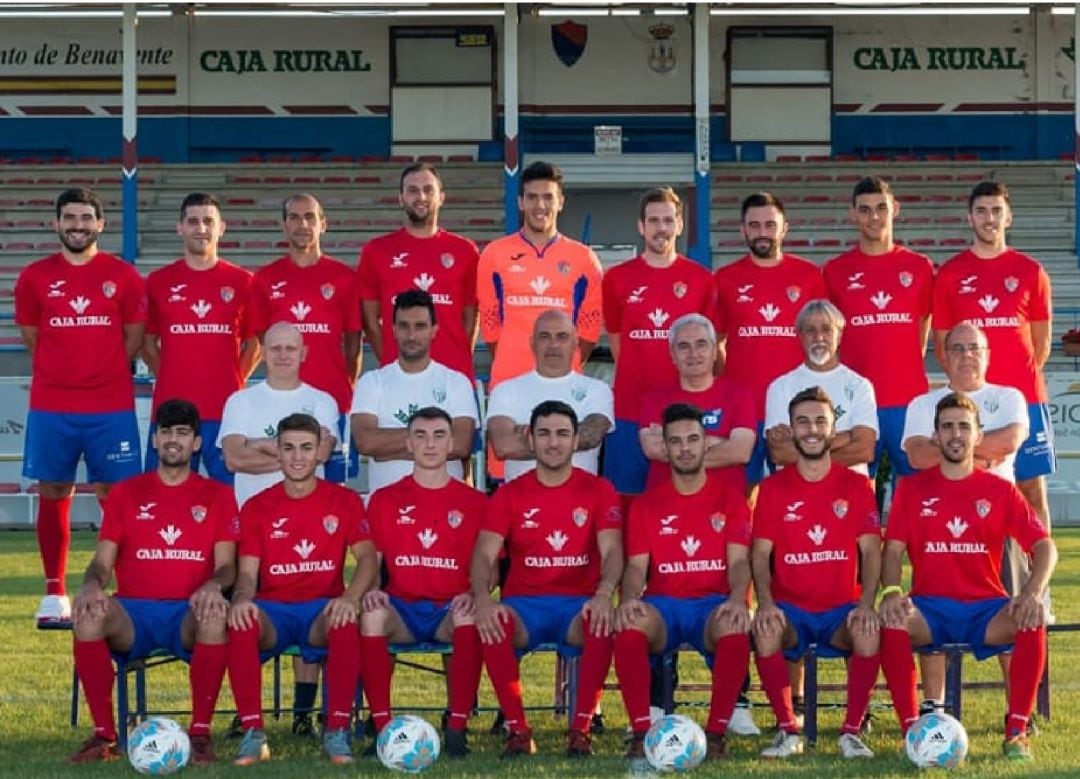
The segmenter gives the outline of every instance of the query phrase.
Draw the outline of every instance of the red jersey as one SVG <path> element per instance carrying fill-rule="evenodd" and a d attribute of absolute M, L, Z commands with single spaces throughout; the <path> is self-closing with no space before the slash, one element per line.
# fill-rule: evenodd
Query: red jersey
<path fill-rule="evenodd" d="M 820 612 L 859 600 L 861 588 L 858 579 L 859 556 L 858 539 L 865 535 L 880 536 L 880 520 L 872 487 L 867 477 L 834 462 L 829 473 L 819 482 L 807 482 L 794 466 L 785 468 L 762 481 L 753 516 L 753 536 L 773 543 L 771 593 L 775 601 L 783 601 L 809 611 Z"/>
<path fill-rule="evenodd" d="M 597 540 L 598 532 L 605 530 L 622 530 L 621 502 L 612 485 L 605 479 L 575 468 L 568 480 L 558 487 L 549 487 L 541 484 L 533 470 L 501 486 L 492 497 L 483 528 L 504 537 L 510 565 L 506 580 L 501 589 L 503 596 L 524 595 L 593 595 L 599 582 L 601 564 Z"/>
<path fill-rule="evenodd" d="M 432 489 L 422 486 L 410 475 L 373 492 L 367 509 L 376 550 L 382 554 L 388 575 L 385 591 L 394 596 L 410 601 L 428 600 L 443 603 L 470 589 L 469 567 L 477 536 L 483 524 L 487 501 L 485 494 L 455 479 L 442 488 Z"/>
<path fill-rule="evenodd" d="M 912 595 L 945 597 L 962 601 L 971 601 L 1008 596 L 1000 581 L 1001 560 L 1005 538 L 1010 536 L 1028 553 L 1037 541 L 1047 537 L 1047 532 L 1023 496 L 1013 484 L 990 473 L 978 469 L 963 480 L 947 480 L 937 466 L 900 479 L 887 524 L 886 541 L 903 541 L 912 566 Z"/>
<path fill-rule="evenodd" d="M 970 320 L 984 331 L 991 352 L 985 381 L 1019 388 L 1029 404 L 1048 402 L 1048 396 L 1042 372 L 1036 364 L 1029 324 L 1035 322 L 1049 322 L 1051 318 L 1051 294 L 1049 278 L 1041 265 L 1031 257 L 1010 248 L 993 259 L 984 259 L 967 250 L 951 258 L 939 269 L 933 297 L 933 328 L 945 332 L 961 321 Z"/>
<path fill-rule="evenodd" d="M 677 382 L 677 373 L 669 351 L 668 339 L 670 326 L 683 315 L 693 312 L 713 317 L 715 300 L 712 274 L 700 264 L 681 256 L 668 268 L 651 267 L 641 256 L 607 269 L 602 281 L 603 315 L 607 332 L 620 335 L 620 353 L 613 385 L 616 418 L 631 421 L 639 419 L 641 398 L 650 389 Z"/>
<path fill-rule="evenodd" d="M 239 555 L 259 558 L 257 598 L 279 602 L 299 602 L 340 596 L 344 591 L 343 578 L 347 549 L 360 542 L 371 539 L 370 529 L 360 497 L 353 490 L 319 479 L 315 492 L 297 500 L 288 496 L 282 482 L 257 494 L 245 503 L 240 515 L 241 533 Z"/>
<path fill-rule="evenodd" d="M 670 480 L 647 490 L 632 503 L 626 535 L 626 557 L 649 554 L 647 594 L 686 598 L 695 598 L 717 594 L 730 595 L 727 559 L 728 544 L 749 547 L 751 539 L 750 513 L 742 493 L 734 492 L 719 479 L 710 476 L 701 490 L 692 495 L 681 495 Z"/>
<path fill-rule="evenodd" d="M 37 339 L 32 358 L 32 374 L 29 409 L 65 413 L 103 413 L 133 409 L 134 390 L 129 359 L 125 347 L 124 325 L 141 324 L 146 318 L 145 284 L 131 265 L 108 253 L 99 252 L 85 265 L 74 265 L 58 253 L 32 263 L 21 271 L 15 285 L 15 320 L 19 326 L 37 328 Z"/>
<path fill-rule="evenodd" d="M 872 382 L 878 408 L 906 407 L 910 401 L 928 390 L 921 323 L 931 312 L 933 280 L 933 267 L 928 257 L 895 245 L 892 250 L 882 255 L 866 255 L 857 247 L 831 260 L 824 266 L 823 273 L 830 297 L 847 319 L 840 346 L 840 362 Z"/>
<path fill-rule="evenodd" d="M 820 268 L 805 259 L 786 253 L 775 267 L 759 267 L 748 255 L 718 270 L 715 275 L 717 302 L 715 322 L 718 337 L 726 342 L 725 376 L 740 381 L 748 387 L 754 396 L 758 422 L 764 419 L 765 397 L 769 384 L 777 377 L 793 369 L 803 362 L 804 355 L 795 330 L 796 316 L 809 300 L 828 297 Z"/>
<path fill-rule="evenodd" d="M 356 293 L 356 274 L 342 262 L 322 255 L 314 265 L 301 268 L 286 255 L 256 272 L 253 279 L 250 306 L 251 330 L 260 334 L 278 321 L 292 322 L 303 334 L 308 356 L 299 369 L 301 380 L 334 396 L 341 413 L 348 413 L 352 398 L 352 387 L 356 377 L 346 375 L 343 345 L 345 333 L 358 333 L 362 328 L 359 302 Z"/>
<path fill-rule="evenodd" d="M 704 411 L 703 421 L 706 434 L 727 439 L 735 428 L 744 428 L 756 433 L 756 411 L 753 398 L 749 390 L 741 383 L 725 378 L 716 378 L 708 389 L 698 392 L 682 389 L 677 380 L 669 386 L 656 388 L 647 394 L 642 402 L 642 414 L 639 421 L 642 428 L 655 424 L 662 424 L 663 412 L 670 405 L 676 403 L 688 403 Z M 745 465 L 732 465 L 709 470 L 739 494 L 745 494 Z M 651 461 L 645 489 L 651 488 L 670 481 L 670 464 L 659 461 Z"/>
<path fill-rule="evenodd" d="M 180 485 L 165 485 L 155 470 L 123 481 L 111 488 L 105 504 L 99 540 L 110 541 L 118 546 L 115 570 L 118 597 L 160 600 L 186 600 L 201 586 L 212 578 L 215 568 L 214 545 L 220 542 L 238 542 L 239 526 L 237 506 L 231 488 L 192 472 Z"/>
<path fill-rule="evenodd" d="M 181 259 L 150 273 L 147 279 L 148 306 L 147 333 L 158 336 L 161 355 L 160 367 L 154 384 L 152 416 L 160 403 L 171 398 L 183 398 L 195 404 L 203 420 L 219 420 L 227 397 L 245 385 L 240 372 L 240 345 L 251 335 L 246 309 L 252 277 L 251 272 L 223 260 L 204 270 L 196 270 Z"/>
<path fill-rule="evenodd" d="M 377 301 L 380 305 L 382 340 L 382 366 L 397 360 L 398 352 L 393 330 L 393 305 L 398 293 L 412 289 L 420 289 L 430 294 L 436 307 L 438 332 L 431 345 L 431 356 L 436 361 L 473 378 L 474 370 L 471 333 L 465 332 L 464 309 L 477 307 L 476 276 L 479 254 L 476 245 L 465 237 L 441 229 L 431 238 L 415 238 L 403 228 L 375 238 L 364 245 L 359 258 L 358 275 L 359 298 L 363 301 Z"/>

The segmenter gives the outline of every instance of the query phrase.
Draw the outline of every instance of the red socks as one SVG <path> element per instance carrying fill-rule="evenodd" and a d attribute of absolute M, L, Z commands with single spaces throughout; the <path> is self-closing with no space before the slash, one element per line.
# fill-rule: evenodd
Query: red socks
<path fill-rule="evenodd" d="M 864 717 L 869 705 L 871 695 L 876 682 L 880 665 L 880 654 L 865 656 L 852 654 L 848 668 L 847 695 L 847 709 L 842 731 L 844 733 L 859 734 Z"/>
<path fill-rule="evenodd" d="M 906 732 L 918 717 L 918 705 L 915 663 L 909 636 L 905 629 L 883 628 L 881 634 L 880 661 L 899 722 L 902 734 Z"/>
<path fill-rule="evenodd" d="M 793 709 L 791 686 L 786 665 L 782 651 L 778 651 L 765 657 L 759 653 L 756 657 L 757 670 L 780 729 L 788 733 L 799 733 Z M 741 686 L 743 677 L 738 679 Z"/>
<path fill-rule="evenodd" d="M 1035 704 L 1037 692 L 1046 662 L 1046 627 L 1041 627 L 1036 629 L 1016 632 L 1013 642 L 1014 646 L 1012 659 L 1009 670 L 1010 681 L 1008 715 L 1006 726 L 1006 738 L 1025 732 L 1027 723 Z"/>
<path fill-rule="evenodd" d="M 74 661 L 94 724 L 95 735 L 110 741 L 117 740 L 117 732 L 113 716 L 112 703 L 112 690 L 115 674 L 110 654 L 105 641 L 100 639 L 89 641 L 74 640 Z"/>
<path fill-rule="evenodd" d="M 259 636 L 258 620 L 248 629 L 229 629 L 229 640 L 227 645 L 227 668 L 237 710 L 244 729 L 263 729 L 261 689 L 261 667 L 258 648 Z"/>
<path fill-rule="evenodd" d="M 360 639 L 358 626 L 354 621 L 332 628 L 328 631 L 327 648 L 325 692 L 328 708 L 326 726 L 326 730 L 339 730 L 349 728 L 352 718 L 357 684 L 361 666 L 360 653 Z"/>
<path fill-rule="evenodd" d="M 591 633 L 588 619 L 583 619 L 582 628 L 585 635 L 583 649 L 579 660 L 577 705 L 571 728 L 586 733 L 590 732 L 592 718 L 602 696 L 602 688 L 611 665 L 614 648 L 614 640 L 612 636 L 597 636 Z"/>
<path fill-rule="evenodd" d="M 650 677 L 647 638 L 642 631 L 634 629 L 620 630 L 615 636 L 614 647 L 614 663 L 624 704 L 632 731 L 636 734 L 646 733 L 650 726 Z"/>
<path fill-rule="evenodd" d="M 711 733 L 724 734 L 728 725 L 746 676 L 750 654 L 750 642 L 748 634 L 736 633 L 719 637 L 715 648 L 712 675 L 712 685 L 709 716 L 705 731 Z"/>
<path fill-rule="evenodd" d="M 475 701 L 482 671 L 483 658 L 479 634 L 475 626 L 471 624 L 454 627 L 452 642 L 453 649 L 448 668 L 450 689 L 450 715 L 447 728 L 454 730 L 462 730 L 466 728 L 471 711 Z"/>
<path fill-rule="evenodd" d="M 36 529 L 36 533 L 45 577 L 46 593 L 50 595 L 64 595 L 66 591 L 65 582 L 70 535 L 70 517 L 71 497 L 52 499 L 39 496 Z"/>
<path fill-rule="evenodd" d="M 360 638 L 361 663 L 363 686 L 376 732 L 380 731 L 392 719 L 390 697 L 393 666 L 389 652 L 388 639 L 384 636 L 373 636 L 365 635 Z"/>
<path fill-rule="evenodd" d="M 501 621 L 505 635 L 501 641 L 492 644 L 482 643 L 481 647 L 484 663 L 504 716 L 506 725 L 511 732 L 523 732 L 529 728 L 525 715 L 519 663 L 512 644 L 514 619 L 505 615 Z"/>
<path fill-rule="evenodd" d="M 192 715 L 189 730 L 190 735 L 209 735 L 212 717 L 226 669 L 227 661 L 227 644 L 208 644 L 196 642 L 193 649 L 191 662 L 189 668 L 189 679 L 192 695 Z"/>

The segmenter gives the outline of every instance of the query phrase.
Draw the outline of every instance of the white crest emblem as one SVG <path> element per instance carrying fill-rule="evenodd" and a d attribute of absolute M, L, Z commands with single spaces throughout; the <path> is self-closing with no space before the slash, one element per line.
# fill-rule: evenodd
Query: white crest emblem
<path fill-rule="evenodd" d="M 807 533 L 808 536 L 815 545 L 821 546 L 827 535 L 827 531 L 819 524 L 815 524 Z"/>
<path fill-rule="evenodd" d="M 701 541 L 694 536 L 690 535 L 683 539 L 680 543 L 681 548 L 688 557 L 693 557 L 701 546 Z"/>
<path fill-rule="evenodd" d="M 115 296 L 117 290 L 117 286 L 112 280 L 103 282 L 102 287 L 102 291 L 105 297 L 110 299 Z"/>
<path fill-rule="evenodd" d="M 759 308 L 759 312 L 766 321 L 771 323 L 780 313 L 780 309 L 771 303 L 769 303 Z"/>
<path fill-rule="evenodd" d="M 196 314 L 199 319 L 203 319 L 209 312 L 212 308 L 212 305 L 205 300 L 199 299 L 198 301 L 190 306 L 191 311 Z"/>
<path fill-rule="evenodd" d="M 453 529 L 460 527 L 464 518 L 463 513 L 458 510 L 454 509 L 447 512 L 447 524 Z"/>
<path fill-rule="evenodd" d="M 985 499 L 978 499 L 975 503 L 976 512 L 980 518 L 985 518 L 990 513 L 992 506 L 990 501 Z"/>
<path fill-rule="evenodd" d="M 303 322 L 311 311 L 313 309 L 303 301 L 299 301 L 288 310 L 295 316 L 298 321 Z"/>
<path fill-rule="evenodd" d="M 448 269 L 452 268 L 455 262 L 455 259 L 453 255 L 449 253 L 443 253 L 440 258 L 440 262 L 444 268 Z"/>
<path fill-rule="evenodd" d="M 159 534 L 169 547 L 173 546 L 182 534 L 182 531 L 177 528 L 174 525 L 170 524 L 166 528 L 159 529 Z"/>
<path fill-rule="evenodd" d="M 330 514 L 323 517 L 322 522 L 325 531 L 329 534 L 333 534 L 337 529 L 339 525 L 339 519 L 336 515 Z"/>
<path fill-rule="evenodd" d="M 834 513 L 837 518 L 841 519 L 845 518 L 849 508 L 849 502 L 844 499 L 837 499 L 832 503 Z"/>
<path fill-rule="evenodd" d="M 954 516 L 946 525 L 946 527 L 952 535 L 954 539 L 958 539 L 962 536 L 969 526 L 967 523 L 962 520 L 960 516 Z"/>
<path fill-rule="evenodd" d="M 588 510 L 582 507 L 578 507 L 573 510 L 572 515 L 573 521 L 577 527 L 583 527 L 588 520 Z"/>
<path fill-rule="evenodd" d="M 83 314 L 90 305 L 90 300 L 80 294 L 79 296 L 69 301 L 70 307 L 79 315 Z"/>
<path fill-rule="evenodd" d="M 547 536 L 546 540 L 554 551 L 559 552 L 569 539 L 565 534 L 557 530 Z"/>
<path fill-rule="evenodd" d="M 537 296 L 543 296 L 552 283 L 542 276 L 537 276 L 530 282 L 530 286 Z"/>
<path fill-rule="evenodd" d="M 1018 289 L 1019 285 L 1019 281 L 1015 276 L 1010 276 L 1004 279 L 1004 286 L 1006 290 L 1010 293 L 1014 293 Z"/>
<path fill-rule="evenodd" d="M 293 549 L 302 559 L 306 560 L 312 553 L 315 549 L 315 545 L 306 538 L 301 540 L 299 544 L 294 545 Z"/>
<path fill-rule="evenodd" d="M 416 535 L 424 549 L 430 549 L 435 544 L 438 539 L 438 535 L 430 528 L 426 528 Z"/>
<path fill-rule="evenodd" d="M 191 514 L 193 519 L 197 524 L 201 524 L 205 520 L 207 513 L 207 507 L 200 505 L 191 506 Z"/>
<path fill-rule="evenodd" d="M 719 513 L 714 513 L 710 518 L 710 524 L 713 530 L 718 533 L 722 532 L 726 524 L 726 515 Z"/>
<path fill-rule="evenodd" d="M 230 286 L 224 286 L 220 288 L 219 293 L 222 301 L 226 303 L 231 302 L 235 295 L 235 290 Z"/>
<path fill-rule="evenodd" d="M 900 284 L 905 288 L 910 287 L 913 282 L 913 274 L 909 272 L 905 271 L 901 271 L 898 276 Z"/>

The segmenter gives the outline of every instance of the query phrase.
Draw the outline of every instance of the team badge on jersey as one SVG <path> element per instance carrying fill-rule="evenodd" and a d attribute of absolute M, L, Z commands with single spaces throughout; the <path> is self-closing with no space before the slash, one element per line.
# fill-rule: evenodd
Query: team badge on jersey
<path fill-rule="evenodd" d="M 1010 276 L 1004 279 L 1004 285 L 1006 289 L 1009 293 L 1013 293 L 1018 289 L 1019 285 L 1019 281 L 1015 276 Z"/>
<path fill-rule="evenodd" d="M 453 255 L 449 253 L 443 253 L 440 258 L 441 263 L 444 268 L 448 269 L 452 268 L 455 262 L 455 259 Z"/>
<path fill-rule="evenodd" d="M 587 509 L 580 507 L 573 509 L 572 516 L 573 521 L 577 527 L 583 527 L 588 520 L 588 513 Z"/>
<path fill-rule="evenodd" d="M 557 264 L 557 269 L 560 274 L 564 275 L 568 275 L 570 271 L 570 265 L 568 262 L 562 261 Z"/>
<path fill-rule="evenodd" d="M 904 287 L 910 287 L 913 282 L 913 276 L 910 272 L 902 271 L 898 276 L 900 284 Z"/>
<path fill-rule="evenodd" d="M 576 386 L 571 389 L 571 394 L 574 400 L 578 402 L 582 402 L 585 398 L 587 393 L 586 389 L 583 387 Z"/>
<path fill-rule="evenodd" d="M 336 515 L 330 514 L 323 517 L 322 522 L 325 531 L 329 534 L 333 534 L 339 526 L 339 519 Z"/>
<path fill-rule="evenodd" d="M 726 516 L 721 513 L 714 513 L 710 518 L 710 524 L 713 530 L 717 533 L 722 532 L 726 524 Z"/>
<path fill-rule="evenodd" d="M 432 390 L 432 394 L 433 400 L 437 403 L 442 403 L 446 401 L 447 395 L 445 387 L 437 387 Z"/>
<path fill-rule="evenodd" d="M 191 515 L 193 519 L 197 524 L 201 524 L 205 520 L 207 512 L 207 507 L 200 505 L 191 506 Z"/>
<path fill-rule="evenodd" d="M 117 285 L 112 281 L 105 281 L 102 285 L 102 291 L 105 297 L 109 299 L 113 298 L 115 296 L 117 289 Z"/>
<path fill-rule="evenodd" d="M 325 300 L 329 300 L 333 297 L 335 290 L 334 284 L 326 283 L 321 286 L 320 290 L 322 295 Z"/>
<path fill-rule="evenodd" d="M 976 512 L 980 518 L 984 518 L 991 512 L 991 502 L 985 499 L 978 499 L 975 503 Z"/>
<path fill-rule="evenodd" d="M 688 290 L 687 284 L 680 281 L 673 284 L 673 293 L 675 297 L 679 299 L 684 298 Z"/>
<path fill-rule="evenodd" d="M 219 292 L 222 302 L 229 303 L 234 299 L 235 291 L 231 286 L 225 286 L 220 288 Z"/>
<path fill-rule="evenodd" d="M 792 303 L 798 300 L 801 294 L 801 288 L 795 285 L 786 287 L 786 293 L 788 298 Z"/>
<path fill-rule="evenodd" d="M 845 518 L 849 508 L 849 502 L 844 499 L 836 499 L 832 505 L 835 516 L 839 519 Z"/>
<path fill-rule="evenodd" d="M 450 527 L 453 529 L 459 528 L 463 521 L 463 513 L 455 509 L 448 511 L 447 520 Z"/>

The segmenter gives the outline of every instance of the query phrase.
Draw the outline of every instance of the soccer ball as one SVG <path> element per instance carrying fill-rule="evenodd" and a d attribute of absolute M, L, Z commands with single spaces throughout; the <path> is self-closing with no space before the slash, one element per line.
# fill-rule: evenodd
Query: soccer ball
<path fill-rule="evenodd" d="M 962 724 L 952 716 L 941 712 L 925 714 L 917 719 L 908 730 L 905 739 L 905 750 L 908 757 L 915 765 L 921 768 L 939 767 L 944 768 L 953 768 L 962 764 L 968 752 L 968 736 Z"/>
<path fill-rule="evenodd" d="M 141 723 L 129 733 L 127 750 L 130 763 L 138 773 L 157 776 L 172 774 L 186 766 L 190 758 L 191 748 L 189 737 L 183 728 L 172 719 L 161 717 L 153 717 Z"/>
<path fill-rule="evenodd" d="M 689 718 L 681 715 L 666 715 L 652 724 L 645 737 L 644 747 L 647 760 L 654 769 L 663 772 L 681 772 L 688 771 L 696 767 L 704 760 L 706 753 L 706 737 L 700 726 Z"/>
<path fill-rule="evenodd" d="M 376 741 L 376 753 L 383 765 L 390 769 L 410 773 L 417 773 L 425 770 L 435 763 L 440 753 L 440 741 L 438 733 L 432 725 L 422 718 L 410 714 L 394 717 L 380 732 Z"/>

